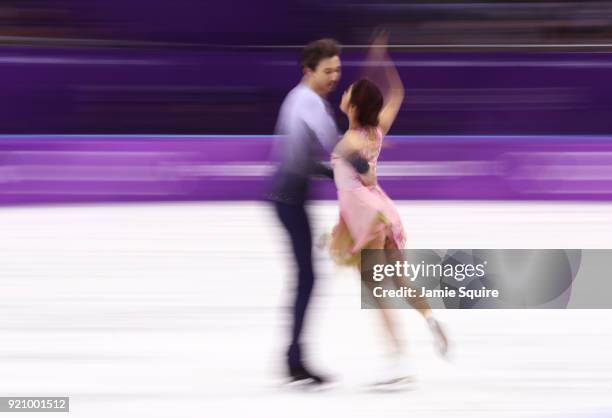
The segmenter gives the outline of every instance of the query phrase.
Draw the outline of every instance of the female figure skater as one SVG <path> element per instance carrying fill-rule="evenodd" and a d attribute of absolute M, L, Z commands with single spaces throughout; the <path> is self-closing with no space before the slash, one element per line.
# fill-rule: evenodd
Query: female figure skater
<path fill-rule="evenodd" d="M 377 182 L 376 165 L 381 149 L 382 141 L 395 119 L 404 97 L 404 88 L 396 69 L 386 53 L 386 35 L 377 38 L 368 58 L 378 63 L 385 61 L 384 75 L 389 88 L 386 98 L 374 83 L 366 79 L 361 79 L 350 86 L 343 95 L 340 107 L 349 119 L 349 129 L 334 149 L 331 159 L 338 196 L 340 211 L 339 221 L 333 231 L 329 248 L 333 259 L 339 264 L 350 265 L 360 268 L 360 250 L 365 249 L 385 249 L 398 251 L 388 251 L 387 264 L 403 259 L 402 253 L 405 243 L 404 229 L 396 207 Z M 395 327 L 391 310 L 385 308 L 383 299 L 376 299 L 385 329 L 391 341 L 393 360 L 389 373 L 380 383 L 395 383 L 412 379 L 412 372 L 404 361 L 402 344 Z M 439 353 L 445 356 L 448 346 L 448 341 L 425 299 L 410 298 L 409 302 L 425 319 L 432 333 Z M 357 157 L 367 160 L 368 166 L 358 170 L 349 162 Z"/>

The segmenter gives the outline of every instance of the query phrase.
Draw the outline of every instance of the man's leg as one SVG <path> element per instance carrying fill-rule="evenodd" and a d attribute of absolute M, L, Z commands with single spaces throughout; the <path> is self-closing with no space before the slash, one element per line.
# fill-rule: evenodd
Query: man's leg
<path fill-rule="evenodd" d="M 292 311 L 293 317 L 291 340 L 288 352 L 288 366 L 292 374 L 296 371 L 305 372 L 302 361 L 301 338 L 305 317 L 310 300 L 315 279 L 312 261 L 312 239 L 309 221 L 304 207 L 299 205 L 293 205 L 282 203 L 276 203 L 277 212 L 282 223 L 289 235 L 298 270 L 298 280 L 295 292 L 295 297 Z M 313 375 L 308 377 L 317 377 Z"/>

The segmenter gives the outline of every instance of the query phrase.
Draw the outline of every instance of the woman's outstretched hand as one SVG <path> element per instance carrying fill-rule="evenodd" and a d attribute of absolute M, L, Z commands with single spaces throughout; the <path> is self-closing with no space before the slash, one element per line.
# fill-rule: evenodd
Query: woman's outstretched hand
<path fill-rule="evenodd" d="M 371 45 L 369 54 L 371 59 L 380 60 L 386 56 L 387 52 L 389 34 L 386 29 L 376 29 L 373 34 Z"/>

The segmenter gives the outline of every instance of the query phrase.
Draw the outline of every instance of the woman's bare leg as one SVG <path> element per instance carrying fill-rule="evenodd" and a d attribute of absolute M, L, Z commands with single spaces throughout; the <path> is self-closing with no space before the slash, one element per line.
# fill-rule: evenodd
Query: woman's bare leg
<path fill-rule="evenodd" d="M 391 344 L 391 348 L 392 354 L 397 355 L 401 354 L 403 351 L 403 345 L 400 339 L 393 313 L 393 310 L 388 308 L 385 303 L 384 299 L 374 298 L 374 300 L 378 307 L 378 311 L 380 312 L 384 328 Z M 363 249 L 373 249 L 380 250 L 384 248 L 385 242 L 385 237 L 382 233 L 381 235 L 367 244 Z M 365 283 L 371 291 L 374 283 L 370 281 L 365 282 Z"/>
<path fill-rule="evenodd" d="M 448 349 L 448 340 L 442 328 L 439 323 L 434 317 L 431 307 L 425 297 L 407 297 L 406 300 L 425 320 L 434 338 L 435 345 L 437 350 L 441 356 L 446 356 Z M 405 259 L 402 249 L 398 249 L 392 246 L 390 242 L 386 241 L 385 246 L 388 263 L 393 264 L 397 261 L 403 262 Z M 394 284 L 399 288 L 402 286 L 412 287 L 411 283 L 403 277 L 394 276 Z"/>
<path fill-rule="evenodd" d="M 410 305 L 422 316 L 426 318 L 432 314 L 431 308 L 426 298 L 422 297 L 413 297 L 409 298 L 406 298 L 407 303 Z M 402 249 L 398 249 L 393 246 L 389 240 L 386 240 L 385 245 L 385 250 L 386 259 L 388 264 L 393 264 L 398 261 L 403 262 L 405 259 Z M 413 288 L 412 283 L 404 277 L 393 276 L 393 279 L 397 289 L 403 286 Z"/>

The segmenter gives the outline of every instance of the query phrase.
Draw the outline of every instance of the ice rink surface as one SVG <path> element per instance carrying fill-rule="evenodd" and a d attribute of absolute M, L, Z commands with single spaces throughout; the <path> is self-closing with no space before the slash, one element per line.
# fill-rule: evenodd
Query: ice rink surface
<path fill-rule="evenodd" d="M 372 392 L 368 387 L 382 366 L 386 347 L 376 311 L 361 311 L 359 282 L 355 273 L 333 267 L 323 251 L 315 251 L 318 280 L 307 331 L 310 364 L 338 379 L 335 387 L 322 393 L 305 393 L 282 386 L 282 363 L 287 323 L 286 309 L 293 280 L 284 234 L 268 205 L 257 203 L 193 203 L 187 204 L 0 208 L 0 275 L 2 282 L 0 326 L 0 396 L 70 396 L 70 417 L 239 417 L 272 418 L 309 417 L 612 417 L 612 310 L 523 310 L 437 311 L 448 330 L 454 347 L 451 363 L 436 358 L 427 329 L 415 312 L 401 310 L 402 328 L 420 375 L 414 390 L 390 393 Z M 467 202 L 400 202 L 400 209 L 411 248 L 612 248 L 612 204 Z M 319 203 L 310 208 L 316 236 L 331 228 L 336 218 L 336 203 Z"/>

